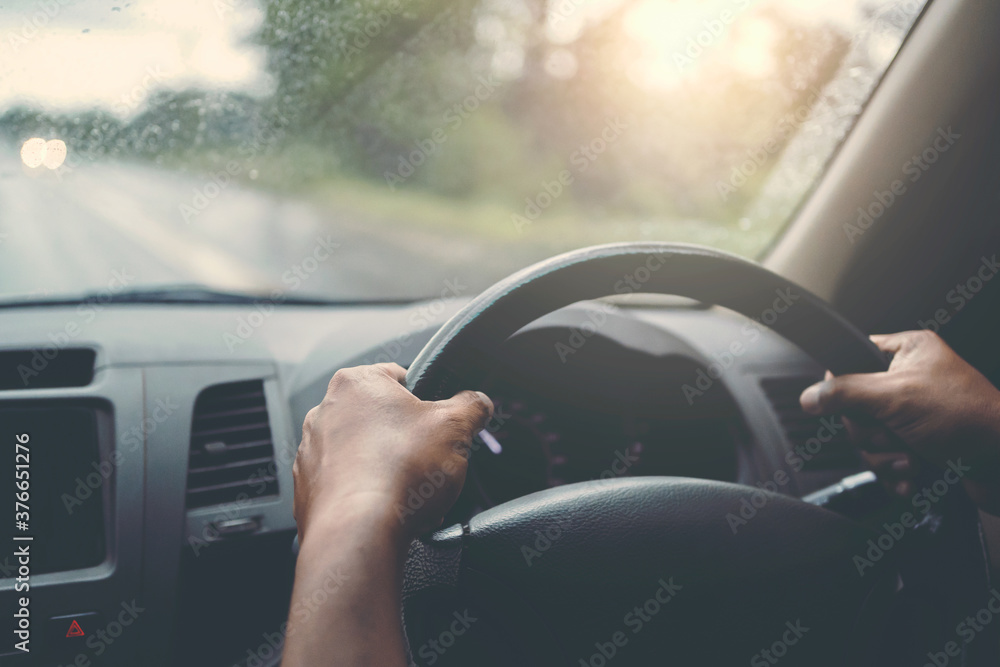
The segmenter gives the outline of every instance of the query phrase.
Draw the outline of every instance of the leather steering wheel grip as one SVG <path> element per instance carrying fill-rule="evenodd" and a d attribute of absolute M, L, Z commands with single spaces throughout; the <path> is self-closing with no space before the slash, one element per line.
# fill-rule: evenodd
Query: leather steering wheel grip
<path fill-rule="evenodd" d="M 444 399 L 463 389 L 475 388 L 485 377 L 491 356 L 511 334 L 543 315 L 576 302 L 632 292 L 672 294 L 728 308 L 764 324 L 803 349 L 836 375 L 883 371 L 887 368 L 886 357 L 855 327 L 835 311 L 828 303 L 792 282 L 751 261 L 721 251 L 693 245 L 656 242 L 599 245 L 565 253 L 530 266 L 489 287 L 450 319 L 425 346 L 407 372 L 407 387 L 424 401 Z"/>

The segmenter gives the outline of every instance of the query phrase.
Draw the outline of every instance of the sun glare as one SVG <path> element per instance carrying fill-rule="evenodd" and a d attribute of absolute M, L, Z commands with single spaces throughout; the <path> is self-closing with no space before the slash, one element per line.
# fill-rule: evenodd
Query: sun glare
<path fill-rule="evenodd" d="M 740 25 L 734 36 L 732 52 L 734 65 L 746 75 L 757 78 L 764 78 L 773 73 L 776 65 L 775 61 L 774 46 L 778 38 L 778 32 L 772 22 L 761 18 L 753 18 L 744 24 Z"/>
<path fill-rule="evenodd" d="M 623 23 L 626 35 L 642 54 L 629 66 L 629 75 L 635 83 L 646 88 L 672 88 L 679 85 L 709 62 L 721 62 L 745 75 L 764 78 L 774 71 L 774 49 L 777 32 L 769 21 L 754 15 L 755 0 L 679 0 L 672 2 L 657 0 L 641 0 L 629 11 Z"/>

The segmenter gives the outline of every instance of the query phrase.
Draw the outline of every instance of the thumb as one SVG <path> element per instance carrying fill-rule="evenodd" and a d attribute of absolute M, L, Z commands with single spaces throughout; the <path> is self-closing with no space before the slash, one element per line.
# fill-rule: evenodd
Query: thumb
<path fill-rule="evenodd" d="M 445 413 L 452 424 L 469 438 L 484 428 L 492 416 L 494 408 L 492 400 L 483 393 L 476 391 L 462 391 L 449 399 L 437 402 L 437 407 Z"/>
<path fill-rule="evenodd" d="M 840 376 L 824 380 L 805 389 L 800 396 L 800 405 L 807 414 L 820 415 L 850 412 L 859 413 L 878 418 L 890 393 L 885 388 L 887 373 L 872 373 Z"/>

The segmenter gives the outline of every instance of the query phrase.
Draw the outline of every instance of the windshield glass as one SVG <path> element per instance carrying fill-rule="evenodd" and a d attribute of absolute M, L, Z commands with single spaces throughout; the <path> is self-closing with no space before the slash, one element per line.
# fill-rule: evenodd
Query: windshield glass
<path fill-rule="evenodd" d="M 754 257 L 771 243 L 818 178 L 903 42 L 924 4 L 921 0 L 362 0 L 335 3 L 310 0 L 163 0 L 141 1 L 12 0 L 0 14 L 0 300 L 36 301 L 99 292 L 184 287 L 257 295 L 358 300 L 468 296 L 529 263 L 572 248 L 615 240 L 691 241 Z"/>

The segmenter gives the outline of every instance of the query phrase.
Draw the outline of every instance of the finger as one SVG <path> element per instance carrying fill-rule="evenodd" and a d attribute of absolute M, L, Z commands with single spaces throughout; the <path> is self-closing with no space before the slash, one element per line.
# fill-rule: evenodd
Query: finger
<path fill-rule="evenodd" d="M 864 451 L 875 452 L 898 452 L 905 451 L 905 446 L 896 435 L 879 422 L 865 419 L 852 419 L 843 415 L 841 419 L 855 445 Z"/>
<path fill-rule="evenodd" d="M 901 352 L 911 351 L 920 347 L 939 340 L 935 334 L 925 329 L 888 334 L 873 335 L 869 337 L 881 351 L 895 355 Z"/>
<path fill-rule="evenodd" d="M 881 351 L 894 354 L 898 352 L 908 340 L 907 332 L 884 334 L 875 334 L 870 336 L 870 339 Z"/>
<path fill-rule="evenodd" d="M 450 422 L 456 425 L 469 440 L 475 434 L 482 430 L 492 416 L 494 407 L 491 399 L 481 392 L 475 391 L 462 391 L 451 398 L 436 403 L 437 408 L 446 414 Z"/>
<path fill-rule="evenodd" d="M 820 415 L 848 412 L 856 412 L 870 416 L 877 416 L 891 394 L 886 387 L 887 373 L 878 373 L 847 375 L 838 377 L 815 384 L 805 389 L 800 396 L 800 405 L 807 414 Z"/>
<path fill-rule="evenodd" d="M 405 401 L 420 402 L 420 399 L 413 395 L 406 386 L 406 369 L 395 363 L 380 363 L 372 365 L 369 369 L 369 372 L 374 374 L 380 384 L 380 389 L 390 393 L 388 394 Z"/>
<path fill-rule="evenodd" d="M 405 384 L 406 370 L 398 364 L 394 363 L 379 363 L 373 365 L 373 368 L 387 375 L 395 381 L 401 384 Z"/>
<path fill-rule="evenodd" d="M 862 452 L 861 455 L 867 465 L 881 477 L 884 476 L 896 481 L 913 478 L 916 473 L 916 468 L 913 458 L 906 452 Z"/>
<path fill-rule="evenodd" d="M 914 481 L 919 471 L 919 464 L 915 458 L 905 453 L 878 453 L 862 452 L 862 457 L 868 465 L 872 469 L 887 492 L 900 496 L 908 496 L 913 489 Z"/>

